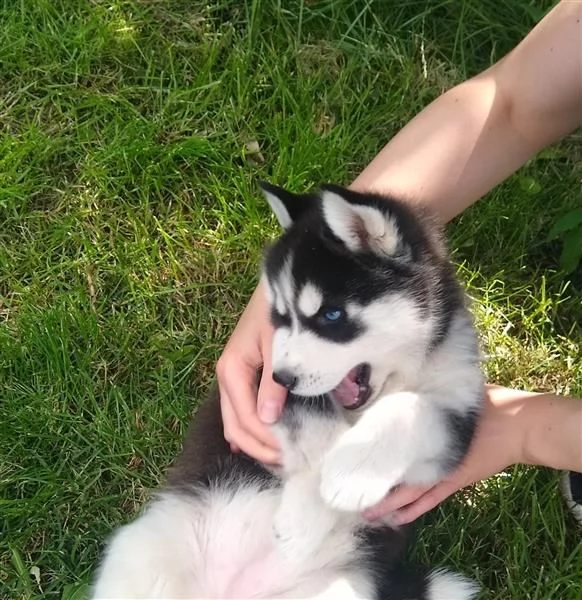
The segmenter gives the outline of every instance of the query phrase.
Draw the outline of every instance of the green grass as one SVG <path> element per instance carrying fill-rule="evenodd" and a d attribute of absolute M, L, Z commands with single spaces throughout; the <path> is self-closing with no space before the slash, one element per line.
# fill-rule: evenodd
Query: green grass
<path fill-rule="evenodd" d="M 301 190 L 324 181 L 348 183 L 394 133 L 442 90 L 485 67 L 517 43 L 549 6 L 550 2 L 414 1 L 217 2 L 134 0 L 13 0 L 0 7 L 0 386 L 0 598 L 72 598 L 88 580 L 108 531 L 137 512 L 177 451 L 191 411 L 213 376 L 213 366 L 257 280 L 257 263 L 262 246 L 278 229 L 256 189 L 261 177 Z M 538 157 L 450 226 L 451 242 L 461 275 L 475 299 L 491 379 L 504 384 L 582 395 L 580 333 L 582 282 L 579 272 L 566 279 L 558 270 L 559 247 L 544 240 L 555 218 L 578 205 L 581 171 L 574 137 Z M 557 493 L 555 472 L 518 468 L 456 496 L 426 518 L 415 552 L 422 557 L 453 565 L 481 579 L 491 599 L 575 600 L 582 596 L 582 548 Z M 261 156 L 247 150 L 248 142 L 258 142 Z"/>

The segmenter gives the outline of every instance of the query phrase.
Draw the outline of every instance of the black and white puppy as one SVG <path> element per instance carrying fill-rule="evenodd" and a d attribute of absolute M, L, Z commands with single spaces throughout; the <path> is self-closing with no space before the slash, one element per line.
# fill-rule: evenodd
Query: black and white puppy
<path fill-rule="evenodd" d="M 286 231 L 267 251 L 263 272 L 275 327 L 273 354 L 274 377 L 291 391 L 280 420 L 272 427 L 281 445 L 283 461 L 279 468 L 267 467 L 242 454 L 232 454 L 223 438 L 221 413 L 216 392 L 199 410 L 190 427 L 183 450 L 168 475 L 168 481 L 136 520 L 116 531 L 108 546 L 93 589 L 93 598 L 278 598 L 410 600 L 468 600 L 476 595 L 476 586 L 464 577 L 442 570 L 410 569 L 403 564 L 403 534 L 386 523 L 370 524 L 361 517 L 361 510 L 373 505 L 397 484 L 434 482 L 455 467 L 467 452 L 482 399 L 483 387 L 476 339 L 471 320 L 437 228 L 428 217 L 395 200 L 329 186 L 318 194 L 298 196 L 265 184 L 266 196 Z"/>
<path fill-rule="evenodd" d="M 391 198 L 359 193 L 329 185 L 318 195 L 295 196 L 271 185 L 263 185 L 267 198 L 285 231 L 266 256 L 263 280 L 269 295 L 275 332 L 273 342 L 273 378 L 297 395 L 311 397 L 326 393 L 345 409 L 345 417 L 352 425 L 327 452 L 322 464 L 320 494 L 329 506 L 346 511 L 358 511 L 376 504 L 395 484 L 427 484 L 438 480 L 457 466 L 467 451 L 483 401 L 484 385 L 476 331 L 437 224 L 427 213 Z"/>

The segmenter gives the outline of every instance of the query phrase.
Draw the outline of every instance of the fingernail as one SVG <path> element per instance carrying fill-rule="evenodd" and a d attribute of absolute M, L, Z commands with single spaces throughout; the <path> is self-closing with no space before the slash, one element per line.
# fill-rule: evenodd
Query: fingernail
<path fill-rule="evenodd" d="M 266 401 L 259 406 L 259 416 L 262 421 L 267 424 L 271 424 L 276 422 L 279 416 L 279 406 L 277 403 Z"/>

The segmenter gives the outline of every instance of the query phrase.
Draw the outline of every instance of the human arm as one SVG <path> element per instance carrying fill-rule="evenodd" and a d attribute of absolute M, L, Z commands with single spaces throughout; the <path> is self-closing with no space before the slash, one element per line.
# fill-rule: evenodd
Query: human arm
<path fill-rule="evenodd" d="M 485 409 L 478 426 L 477 434 L 465 461 L 454 473 L 435 486 L 407 486 L 397 489 L 378 505 L 364 514 L 368 519 L 373 520 L 391 512 L 397 524 L 409 523 L 436 506 L 460 489 L 496 474 L 513 464 L 527 464 L 582 472 L 582 400 L 553 395 L 519 391 L 497 386 L 487 386 Z"/>
<path fill-rule="evenodd" d="M 550 394 L 527 394 L 523 392 L 516 392 L 526 401 L 522 403 L 518 417 L 520 421 L 519 426 L 525 433 L 522 448 L 521 463 L 539 466 L 544 466 L 559 470 L 567 470 L 582 472 L 582 400 L 574 398 L 563 397 Z"/>
<path fill-rule="evenodd" d="M 438 98 L 397 134 L 352 184 L 357 190 L 375 190 L 400 196 L 430 206 L 446 221 L 454 217 L 518 168 L 539 150 L 576 128 L 582 120 L 582 4 L 562 1 L 521 43 L 516 49 L 485 72 L 457 86 Z M 270 347 L 272 332 L 263 291 L 259 284 L 218 362 L 217 369 L 226 439 L 258 459 L 273 462 L 277 455 L 275 442 L 264 423 L 276 420 L 286 397 L 286 391 L 271 380 Z M 255 370 L 263 364 L 263 375 L 257 392 L 255 384 Z"/>
<path fill-rule="evenodd" d="M 560 2 L 515 49 L 490 68 L 444 93 L 407 124 L 383 149 L 354 181 L 351 187 L 357 190 L 376 190 L 410 199 L 431 207 L 446 221 L 453 218 L 514 172 L 541 149 L 562 138 L 582 124 L 582 2 Z"/>

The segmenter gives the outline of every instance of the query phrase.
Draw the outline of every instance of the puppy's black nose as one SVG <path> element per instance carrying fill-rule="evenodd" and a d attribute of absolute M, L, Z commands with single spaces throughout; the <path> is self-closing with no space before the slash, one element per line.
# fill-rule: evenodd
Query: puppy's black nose
<path fill-rule="evenodd" d="M 297 382 L 297 378 L 292 372 L 283 370 L 273 372 L 273 380 L 277 383 L 291 391 Z"/>

